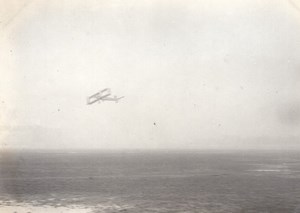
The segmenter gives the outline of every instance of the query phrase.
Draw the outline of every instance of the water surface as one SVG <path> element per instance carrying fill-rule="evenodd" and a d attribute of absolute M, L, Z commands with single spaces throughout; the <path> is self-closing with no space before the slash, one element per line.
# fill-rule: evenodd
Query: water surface
<path fill-rule="evenodd" d="M 133 152 L 105 152 L 85 151 L 67 152 L 20 151 L 16 152 L 2 152 L 0 156 L 0 206 L 5 207 L 12 207 L 23 204 L 29 204 L 33 206 L 70 207 L 76 212 L 76 207 L 80 208 L 84 207 L 93 212 L 202 212 L 206 213 L 251 212 L 300 212 L 300 153 L 287 151 L 261 152 L 248 151 L 242 152 L 195 152 L 158 151 L 154 152 L 139 151 Z"/>

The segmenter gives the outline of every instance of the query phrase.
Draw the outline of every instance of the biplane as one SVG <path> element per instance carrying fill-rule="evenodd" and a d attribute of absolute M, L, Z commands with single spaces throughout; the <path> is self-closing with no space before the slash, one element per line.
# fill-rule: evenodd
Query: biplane
<path fill-rule="evenodd" d="M 117 104 L 120 99 L 124 98 L 124 96 L 120 97 L 115 96 L 111 97 L 111 90 L 110 88 L 106 88 L 92 95 L 87 98 L 87 104 L 89 105 L 93 104 L 97 102 L 100 103 L 106 101 L 115 101 Z"/>

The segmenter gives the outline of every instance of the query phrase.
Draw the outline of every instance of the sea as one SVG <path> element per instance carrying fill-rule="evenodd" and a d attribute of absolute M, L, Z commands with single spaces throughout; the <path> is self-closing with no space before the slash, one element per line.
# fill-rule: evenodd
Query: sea
<path fill-rule="evenodd" d="M 300 213 L 300 151 L 257 151 L 253 150 L 237 151 L 213 151 L 169 150 L 153 151 L 133 150 L 105 151 L 85 150 L 67 151 L 20 150 L 16 151 L 0 151 L 0 213 L 30 213 L 41 212 L 62 213 L 66 212 L 85 213 L 109 213 L 113 212 L 152 213 L 177 213 L 181 212 L 190 213 L 194 212 L 203 213 Z"/>

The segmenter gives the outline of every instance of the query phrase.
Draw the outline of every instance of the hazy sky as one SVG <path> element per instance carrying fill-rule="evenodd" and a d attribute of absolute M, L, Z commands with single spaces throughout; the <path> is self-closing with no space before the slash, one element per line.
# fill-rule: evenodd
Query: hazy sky
<path fill-rule="evenodd" d="M 101 149 L 126 148 L 180 148 L 283 148 L 300 146 L 300 9 L 298 0 L 198 0 L 173 1 L 149 0 L 110 0 L 16 1 L 1 1 L 0 18 L 0 123 L 1 146 L 15 148 L 97 148 Z M 106 87 L 111 88 L 113 95 L 126 96 L 118 103 L 108 102 L 86 106 L 86 97 Z"/>

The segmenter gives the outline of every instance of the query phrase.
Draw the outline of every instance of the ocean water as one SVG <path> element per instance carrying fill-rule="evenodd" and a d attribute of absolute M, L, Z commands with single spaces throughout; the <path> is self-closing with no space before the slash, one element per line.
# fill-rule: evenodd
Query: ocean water
<path fill-rule="evenodd" d="M 7 212 L 18 212 L 19 206 L 30 205 L 32 213 L 38 208 L 47 207 L 57 212 L 64 212 L 62 208 L 67 208 L 69 212 L 79 212 L 84 209 L 90 213 L 113 212 L 188 212 L 211 213 L 251 213 L 255 212 L 270 213 L 300 212 L 300 153 L 284 151 L 264 152 L 246 151 L 242 152 L 232 151 L 221 152 L 161 151 L 131 151 L 106 152 L 86 151 L 67 152 L 59 151 L 54 152 L 32 151 L 20 151 L 16 152 L 0 152 L 0 207 Z"/>

